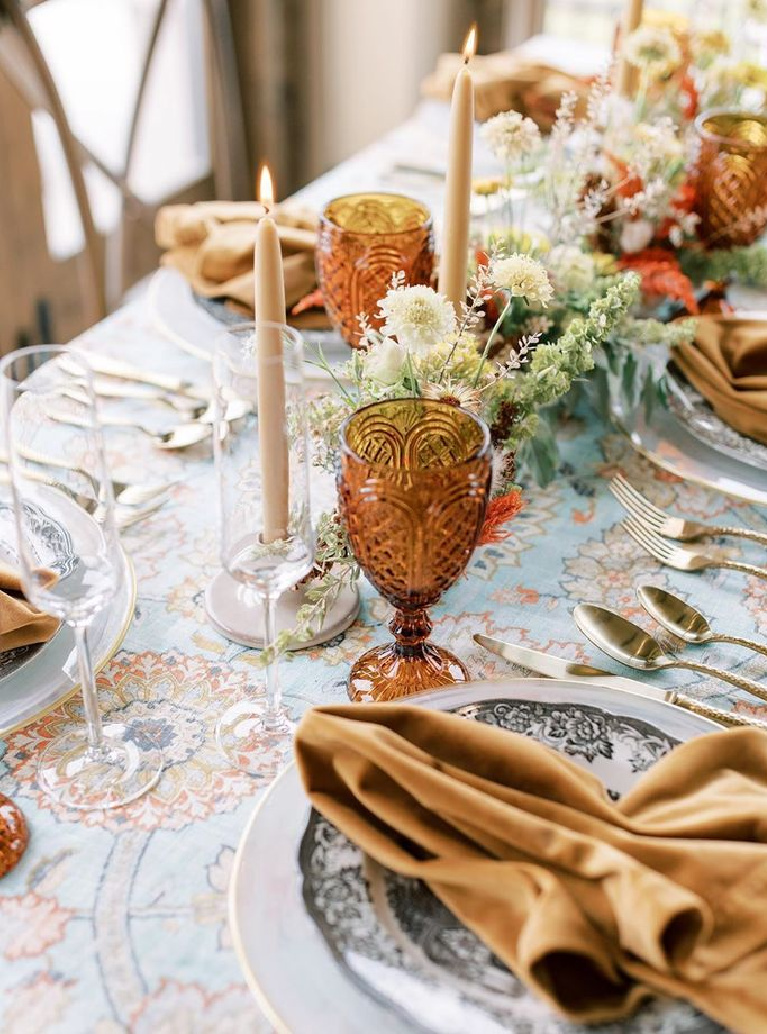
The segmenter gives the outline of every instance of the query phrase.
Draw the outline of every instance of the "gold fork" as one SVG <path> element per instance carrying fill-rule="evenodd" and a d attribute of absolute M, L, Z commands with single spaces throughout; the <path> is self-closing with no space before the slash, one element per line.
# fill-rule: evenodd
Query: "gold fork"
<path fill-rule="evenodd" d="M 712 568 L 735 570 L 767 581 L 767 570 L 753 565 L 714 556 L 697 547 L 691 546 L 677 545 L 664 538 L 633 516 L 628 516 L 622 523 L 623 527 L 640 546 L 665 565 L 679 570 L 692 572 Z"/>
<path fill-rule="evenodd" d="M 617 474 L 609 484 L 610 491 L 626 510 L 648 527 L 663 536 L 680 541 L 692 541 L 704 536 L 735 536 L 752 540 L 767 546 L 767 533 L 731 526 L 719 526 L 709 525 L 671 515 L 654 505 L 627 481 L 622 474 Z"/>

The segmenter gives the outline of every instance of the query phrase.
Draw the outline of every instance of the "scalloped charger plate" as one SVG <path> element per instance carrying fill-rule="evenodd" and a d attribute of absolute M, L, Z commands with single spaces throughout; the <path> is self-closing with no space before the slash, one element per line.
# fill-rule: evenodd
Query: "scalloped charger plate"
<path fill-rule="evenodd" d="M 404 1034 L 418 1030 L 427 1034 L 496 1034 L 516 1028 L 534 1034 L 585 1034 L 587 1028 L 567 1023 L 531 994 L 420 882 L 403 879 L 373 863 L 308 805 L 295 766 L 288 767 L 265 792 L 243 835 L 236 856 L 229 898 L 230 921 L 236 950 L 249 986 L 276 1030 L 302 1034 L 333 1030 L 334 1034 Z M 413 698 L 411 704 L 449 711 L 534 736 L 599 776 L 613 797 L 625 792 L 656 760 L 678 743 L 719 728 L 707 720 L 657 700 L 590 685 L 539 679 L 507 679 L 500 681 L 471 683 Z M 599 1027 L 606 1034 L 716 1034 L 722 1029 L 685 1003 L 656 999 L 629 1022 Z"/>

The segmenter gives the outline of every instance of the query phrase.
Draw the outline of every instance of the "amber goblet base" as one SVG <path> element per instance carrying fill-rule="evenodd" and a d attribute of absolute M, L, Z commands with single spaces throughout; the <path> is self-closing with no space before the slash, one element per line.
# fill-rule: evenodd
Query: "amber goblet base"
<path fill-rule="evenodd" d="M 395 638 L 395 642 L 374 648 L 359 657 L 351 668 L 347 693 L 353 702 L 390 701 L 458 682 L 469 681 L 469 674 L 465 666 L 453 653 L 426 640 L 433 626 L 426 611 L 420 609 L 413 611 L 397 610 L 389 628 Z"/>

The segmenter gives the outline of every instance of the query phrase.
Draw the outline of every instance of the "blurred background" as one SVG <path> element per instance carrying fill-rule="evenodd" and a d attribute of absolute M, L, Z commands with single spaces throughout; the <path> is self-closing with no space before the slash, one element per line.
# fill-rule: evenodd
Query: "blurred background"
<path fill-rule="evenodd" d="M 611 0 L 0 0 L 0 347 L 2 351 L 39 340 L 67 340 L 118 304 L 125 291 L 158 265 L 153 226 L 157 206 L 172 200 L 253 198 L 257 165 L 267 159 L 276 175 L 278 194 L 283 198 L 406 119 L 418 102 L 421 81 L 435 68 L 439 54 L 458 50 L 470 22 L 477 21 L 481 53 L 507 50 L 543 33 L 543 53 L 567 53 L 575 41 L 596 70 L 609 53 L 621 4 Z M 653 4 L 674 11 L 673 0 Z"/>

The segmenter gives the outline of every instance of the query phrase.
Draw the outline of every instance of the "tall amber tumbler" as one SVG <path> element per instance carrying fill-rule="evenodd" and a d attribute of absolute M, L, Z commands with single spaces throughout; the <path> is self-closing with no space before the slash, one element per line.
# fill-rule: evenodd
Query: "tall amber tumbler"
<path fill-rule="evenodd" d="M 749 244 L 755 241 L 767 226 L 767 116 L 745 111 L 711 110 L 700 115 L 695 123 L 700 145 L 696 171 L 695 210 L 700 218 L 699 235 L 708 246 L 722 248 Z"/>
<path fill-rule="evenodd" d="M 326 206 L 321 218 L 316 250 L 317 276 L 326 310 L 335 328 L 352 347 L 358 347 L 360 340 L 359 314 L 365 312 L 372 327 L 379 327 L 381 322 L 376 314 L 379 300 L 384 296 L 394 273 L 404 271 L 408 284 L 429 284 L 433 270 L 434 246 L 432 220 L 428 207 L 403 195 L 384 193 L 358 193 L 337 198 Z"/>
<path fill-rule="evenodd" d="M 338 483 L 340 507 L 358 563 L 378 592 L 397 608 L 389 627 L 396 641 L 363 654 L 351 668 L 348 691 L 352 701 L 389 700 L 468 679 L 467 669 L 455 655 L 427 641 L 432 626 L 427 611 L 463 572 L 479 539 L 490 491 L 492 457 L 489 430 L 479 418 L 446 402 L 409 398 L 374 403 L 355 412 L 343 425 Z"/>

